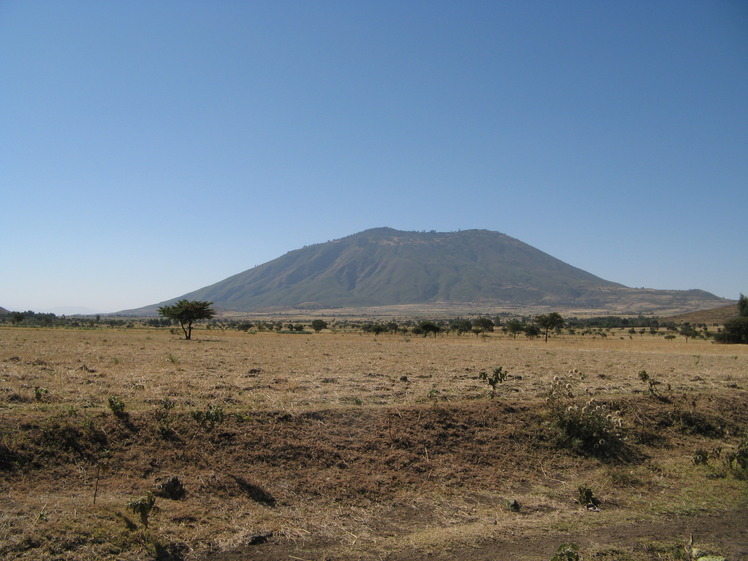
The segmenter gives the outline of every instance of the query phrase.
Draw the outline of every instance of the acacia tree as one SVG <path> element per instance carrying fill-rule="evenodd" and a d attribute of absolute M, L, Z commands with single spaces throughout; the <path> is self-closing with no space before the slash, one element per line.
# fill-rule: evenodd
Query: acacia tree
<path fill-rule="evenodd" d="M 158 309 L 159 314 L 172 320 L 178 321 L 185 335 L 185 340 L 190 340 L 194 322 L 205 319 L 210 319 L 215 316 L 215 312 L 212 307 L 212 302 L 200 301 L 190 301 L 183 299 L 170 306 L 163 306 Z"/>
<path fill-rule="evenodd" d="M 524 331 L 525 327 L 522 322 L 518 319 L 512 319 L 504 324 L 504 330 L 508 333 L 515 339 L 518 334 Z"/>
<path fill-rule="evenodd" d="M 311 322 L 311 326 L 314 331 L 318 333 L 319 332 L 323 329 L 325 329 L 329 326 L 327 324 L 324 320 L 318 319 L 316 319 Z"/>
<path fill-rule="evenodd" d="M 563 326 L 564 320 L 560 314 L 556 312 L 550 312 L 552 313 L 535 316 L 535 322 L 544 333 L 545 341 L 547 343 L 549 331 Z"/>
<path fill-rule="evenodd" d="M 440 331 L 441 333 L 441 328 L 433 322 L 427 320 L 423 320 L 414 328 L 413 332 L 417 334 L 423 334 L 424 337 L 428 336 L 429 333 L 433 333 L 435 337 Z"/>
<path fill-rule="evenodd" d="M 478 330 L 483 333 L 489 332 L 493 332 L 495 325 L 493 321 L 488 318 L 482 317 L 476 319 L 472 321 L 473 328 Z"/>

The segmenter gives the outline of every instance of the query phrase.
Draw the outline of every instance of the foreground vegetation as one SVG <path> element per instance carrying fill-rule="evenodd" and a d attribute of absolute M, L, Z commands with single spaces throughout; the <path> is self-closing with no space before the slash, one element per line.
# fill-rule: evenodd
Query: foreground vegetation
<path fill-rule="evenodd" d="M 545 340 L 502 331 L 445 329 L 413 333 L 419 322 L 379 331 L 367 323 L 323 326 L 285 322 L 268 330 L 255 323 L 246 329 L 216 324 L 187 341 L 165 326 L 78 325 L 61 328 L 0 327 L 0 488 L 6 500 L 0 504 L 0 556 L 4 559 L 186 559 L 461 559 L 548 559 L 565 551 L 559 547 L 575 541 L 583 558 L 632 559 L 684 559 L 697 547 L 735 560 L 746 553 L 741 537 L 747 512 L 748 478 L 748 347 L 723 345 L 659 328 L 566 327 Z M 697 544 L 685 551 L 691 531 Z"/>

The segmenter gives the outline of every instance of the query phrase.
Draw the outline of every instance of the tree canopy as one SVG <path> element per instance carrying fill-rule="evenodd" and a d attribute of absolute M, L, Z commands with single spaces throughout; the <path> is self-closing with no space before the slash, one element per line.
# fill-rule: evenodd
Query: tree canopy
<path fill-rule="evenodd" d="M 314 319 L 311 323 L 311 325 L 312 329 L 316 332 L 320 332 L 322 329 L 326 329 L 328 326 L 327 322 L 321 319 Z"/>
<path fill-rule="evenodd" d="M 474 328 L 478 329 L 479 331 L 484 333 L 487 332 L 493 332 L 495 325 L 493 321 L 488 318 L 481 317 L 476 319 L 472 323 Z"/>
<path fill-rule="evenodd" d="M 737 344 L 748 344 L 748 316 L 739 316 L 726 321 L 721 332 L 716 334 L 715 335 L 715 341 L 720 343 Z"/>
<path fill-rule="evenodd" d="M 738 315 L 741 317 L 748 317 L 748 297 L 747 297 L 741 293 L 738 302 L 737 306 L 738 310 Z"/>
<path fill-rule="evenodd" d="M 194 322 L 205 319 L 210 319 L 215 316 L 215 312 L 212 307 L 212 302 L 200 301 L 191 301 L 183 299 L 170 306 L 163 306 L 158 309 L 159 314 L 170 319 L 178 321 L 185 335 L 185 339 L 190 340 Z"/>
<path fill-rule="evenodd" d="M 539 328 L 544 332 L 545 340 L 547 343 L 549 331 L 563 326 L 564 320 L 560 314 L 556 312 L 552 312 L 550 313 L 536 316 L 535 321 Z"/>
<path fill-rule="evenodd" d="M 726 321 L 721 332 L 715 335 L 715 341 L 720 343 L 737 344 L 748 344 L 748 298 L 741 293 L 737 305 L 738 316 L 730 319 Z"/>
<path fill-rule="evenodd" d="M 518 319 L 512 319 L 505 323 L 504 328 L 512 337 L 516 339 L 517 334 L 523 332 L 525 328 L 524 324 Z"/>

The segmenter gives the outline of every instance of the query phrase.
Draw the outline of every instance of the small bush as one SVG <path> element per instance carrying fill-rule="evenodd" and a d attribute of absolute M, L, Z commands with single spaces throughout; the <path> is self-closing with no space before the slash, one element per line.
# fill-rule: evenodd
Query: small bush
<path fill-rule="evenodd" d="M 155 497 L 150 491 L 146 495 L 140 498 L 129 501 L 127 506 L 133 513 L 138 514 L 144 527 L 148 527 L 150 513 L 157 511 L 159 509 L 155 505 Z"/>
<path fill-rule="evenodd" d="M 175 406 L 175 402 L 168 398 L 164 398 L 159 402 L 159 406 L 154 414 L 158 425 L 159 432 L 163 438 L 169 438 L 173 436 L 173 431 L 171 427 L 172 420 L 171 411 Z"/>
<path fill-rule="evenodd" d="M 640 380 L 648 385 L 648 393 L 654 398 L 664 402 L 670 402 L 670 400 L 662 394 L 659 390 L 658 386 L 660 386 L 661 382 L 648 374 L 646 370 L 642 370 L 637 374 Z M 668 390 L 670 390 L 670 386 L 668 383 Z"/>
<path fill-rule="evenodd" d="M 505 504 L 506 504 L 507 511 L 508 510 L 514 512 L 518 512 L 521 510 L 521 506 L 519 502 L 515 499 L 511 499 L 513 500 L 507 500 Z"/>
<path fill-rule="evenodd" d="M 206 430 L 212 430 L 216 424 L 220 424 L 224 422 L 225 416 L 223 409 L 220 405 L 210 405 L 206 411 L 201 411 L 199 410 L 191 412 L 191 416 L 195 420 Z"/>
<path fill-rule="evenodd" d="M 706 450 L 698 449 L 694 453 L 692 460 L 695 465 L 707 465 L 709 460 L 709 454 Z"/>
<path fill-rule="evenodd" d="M 157 496 L 173 500 L 179 500 L 185 497 L 186 491 L 181 480 L 176 476 L 171 477 L 160 482 L 155 492 Z"/>
<path fill-rule="evenodd" d="M 581 559 L 578 546 L 574 543 L 560 545 L 555 554 L 551 559 L 551 561 L 578 561 Z"/>
<path fill-rule="evenodd" d="M 596 497 L 594 495 L 593 491 L 589 487 L 583 486 L 578 487 L 578 495 L 577 500 L 581 505 L 586 507 L 591 505 L 596 508 L 600 506 L 600 500 Z"/>
<path fill-rule="evenodd" d="M 123 400 L 117 396 L 110 396 L 108 399 L 108 404 L 110 409 L 115 416 L 119 418 L 123 418 L 127 416 L 125 412 L 125 404 Z"/>
<path fill-rule="evenodd" d="M 502 366 L 495 366 L 491 374 L 486 373 L 488 372 L 483 371 L 479 373 L 479 378 L 487 382 L 491 387 L 491 396 L 492 400 L 495 397 L 497 385 L 506 381 L 508 376 L 508 372 L 504 370 Z"/>
<path fill-rule="evenodd" d="M 549 406 L 552 422 L 558 432 L 559 444 L 582 454 L 593 456 L 603 459 L 621 459 L 628 451 L 624 438 L 623 421 L 619 411 L 611 411 L 606 404 L 598 403 L 593 397 L 581 406 L 575 402 L 575 379 L 579 376 L 578 372 L 573 372 L 565 377 L 555 377 L 548 395 L 547 402 Z"/>
<path fill-rule="evenodd" d="M 744 438 L 735 451 L 731 451 L 726 454 L 724 460 L 726 466 L 731 473 L 737 478 L 743 480 L 748 479 L 748 438 Z"/>

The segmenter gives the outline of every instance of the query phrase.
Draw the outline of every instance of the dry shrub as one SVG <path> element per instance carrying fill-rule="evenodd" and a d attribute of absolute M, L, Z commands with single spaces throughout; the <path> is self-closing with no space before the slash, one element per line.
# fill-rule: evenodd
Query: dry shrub
<path fill-rule="evenodd" d="M 550 411 L 552 422 L 556 429 L 559 445 L 584 455 L 593 456 L 603 460 L 621 460 L 631 458 L 633 450 L 625 441 L 625 433 L 620 412 L 611 410 L 605 403 L 601 403 L 592 398 L 580 405 L 576 399 L 575 386 L 581 375 L 575 370 L 562 377 L 556 376 L 551 384 L 547 401 Z"/>

